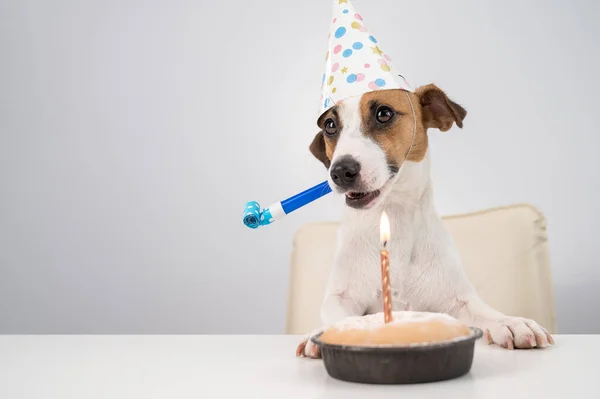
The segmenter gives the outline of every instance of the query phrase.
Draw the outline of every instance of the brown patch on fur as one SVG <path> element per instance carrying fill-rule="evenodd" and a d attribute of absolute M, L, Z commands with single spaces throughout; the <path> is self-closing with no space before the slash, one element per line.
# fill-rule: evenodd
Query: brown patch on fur
<path fill-rule="evenodd" d="M 428 147 L 428 137 L 421 121 L 421 111 L 418 97 L 411 93 L 397 89 L 392 90 L 382 90 L 365 93 L 362 97 L 360 103 L 360 108 L 362 123 L 362 128 L 365 134 L 373 138 L 385 152 L 388 163 L 399 167 L 404 161 L 407 156 L 414 135 L 414 143 L 407 160 L 418 162 L 424 158 Z M 389 107 L 395 112 L 395 116 L 387 124 L 379 124 L 376 119 L 377 109 L 383 106 Z M 415 125 L 413 114 L 413 106 L 416 119 L 416 132 L 414 131 Z"/>
<path fill-rule="evenodd" d="M 462 123 L 467 113 L 463 107 L 449 99 L 447 95 L 440 89 L 432 84 L 431 84 L 416 89 L 416 94 L 419 98 L 422 112 L 423 125 L 427 128 L 437 128 L 442 131 L 446 131 L 450 129 L 454 122 L 460 128 L 464 127 Z"/>
<path fill-rule="evenodd" d="M 324 138 L 324 132 L 320 130 L 315 136 L 310 146 L 309 145 L 309 149 L 314 156 L 325 165 L 326 168 L 329 168 L 331 162 L 326 153 L 326 146 Z"/>
<path fill-rule="evenodd" d="M 338 106 L 335 106 L 323 114 L 318 120 L 317 124 L 322 129 L 314 138 L 309 148 L 312 154 L 328 168 L 329 168 L 338 139 L 343 127 L 338 113 Z M 328 136 L 324 131 L 324 124 L 329 119 L 333 119 L 337 126 L 339 133 L 334 136 Z"/>

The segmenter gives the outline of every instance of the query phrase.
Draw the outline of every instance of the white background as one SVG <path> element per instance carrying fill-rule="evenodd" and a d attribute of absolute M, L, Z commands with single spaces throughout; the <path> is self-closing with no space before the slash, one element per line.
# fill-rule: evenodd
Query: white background
<path fill-rule="evenodd" d="M 324 180 L 326 171 L 309 153 L 308 146 L 317 130 L 315 123 L 331 8 L 330 0 L 276 1 L 126 0 L 81 1 L 1 0 L 0 15 L 0 332 L 183 333 L 280 333 L 284 328 L 292 233 L 306 222 L 338 219 L 342 203 L 333 196 L 326 197 L 268 227 L 253 231 L 241 225 L 244 202 L 256 199 L 264 205 L 285 198 Z M 414 86 L 434 82 L 469 111 L 464 128 L 430 135 L 437 204 L 442 215 L 522 202 L 532 203 L 547 215 L 560 332 L 600 332 L 597 216 L 600 211 L 598 167 L 599 55 L 598 1 L 486 1 L 358 0 L 353 3 L 398 67 Z"/>

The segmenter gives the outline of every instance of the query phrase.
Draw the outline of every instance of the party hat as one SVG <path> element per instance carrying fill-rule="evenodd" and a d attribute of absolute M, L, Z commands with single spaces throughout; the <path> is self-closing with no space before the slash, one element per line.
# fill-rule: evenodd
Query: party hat
<path fill-rule="evenodd" d="M 326 69 L 322 79 L 321 97 L 319 111 L 320 116 L 339 101 L 375 90 L 392 89 L 401 89 L 412 92 L 413 90 L 404 78 L 395 69 L 389 56 L 382 50 L 382 46 L 375 37 L 368 31 L 360 14 L 356 12 L 349 0 L 333 0 L 333 16 L 326 57 Z"/>

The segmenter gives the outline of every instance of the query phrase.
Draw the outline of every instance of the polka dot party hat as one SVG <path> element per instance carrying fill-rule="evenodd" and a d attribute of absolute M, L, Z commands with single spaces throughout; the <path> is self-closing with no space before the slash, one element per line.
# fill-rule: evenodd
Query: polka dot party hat
<path fill-rule="evenodd" d="M 326 70 L 322 77 L 321 97 L 319 111 L 320 116 L 339 101 L 371 91 L 386 89 L 401 89 L 413 92 L 403 76 L 396 72 L 392 64 L 392 60 L 382 49 L 381 45 L 376 38 L 368 31 L 360 14 L 356 12 L 349 0 L 333 0 L 333 16 L 326 57 Z"/>

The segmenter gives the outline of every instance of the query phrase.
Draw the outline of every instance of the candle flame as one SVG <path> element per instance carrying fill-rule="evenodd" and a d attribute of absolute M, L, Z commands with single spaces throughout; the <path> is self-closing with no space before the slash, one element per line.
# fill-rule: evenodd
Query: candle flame
<path fill-rule="evenodd" d="M 382 245 L 385 245 L 390 239 L 390 223 L 387 215 L 384 210 L 381 215 L 380 230 L 380 238 Z"/>

